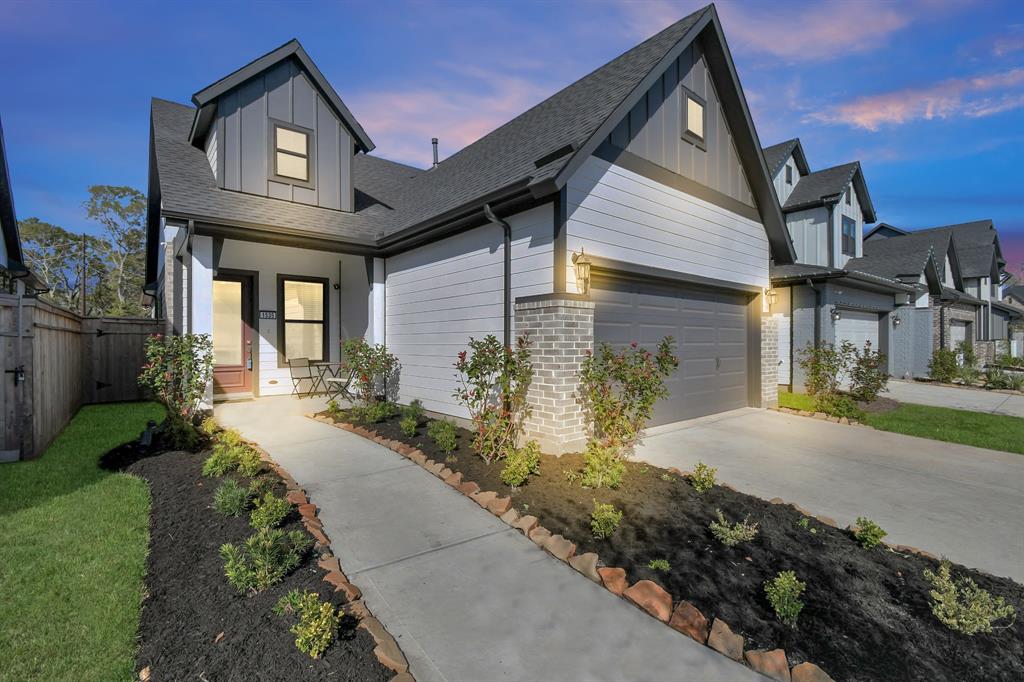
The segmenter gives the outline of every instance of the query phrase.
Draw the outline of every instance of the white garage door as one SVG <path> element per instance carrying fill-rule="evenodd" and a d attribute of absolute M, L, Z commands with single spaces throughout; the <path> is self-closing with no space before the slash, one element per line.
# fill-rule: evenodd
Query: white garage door
<path fill-rule="evenodd" d="M 876 351 L 879 349 L 879 314 L 875 312 L 840 310 L 841 317 L 835 328 L 836 336 L 835 347 L 839 347 L 846 341 L 851 342 L 856 348 L 863 350 L 866 344 L 870 342 L 872 349 Z"/>
<path fill-rule="evenodd" d="M 957 348 L 958 344 L 966 342 L 967 336 L 967 322 L 952 320 L 951 322 L 950 333 L 950 338 L 953 350 Z"/>

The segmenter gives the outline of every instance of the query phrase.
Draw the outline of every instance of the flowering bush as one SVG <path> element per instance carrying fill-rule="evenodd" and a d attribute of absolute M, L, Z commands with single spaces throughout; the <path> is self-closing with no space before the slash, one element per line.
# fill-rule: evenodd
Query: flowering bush
<path fill-rule="evenodd" d="M 631 448 L 639 437 L 643 428 L 652 415 L 653 407 L 658 400 L 669 394 L 664 382 L 678 367 L 678 360 L 672 352 L 673 338 L 667 335 L 659 344 L 656 353 L 641 349 L 636 342 L 617 352 L 609 344 L 601 344 L 597 351 L 586 356 L 579 371 L 580 396 L 590 419 L 594 436 L 603 446 L 624 449 Z"/>
<path fill-rule="evenodd" d="M 213 359 L 211 337 L 206 334 L 186 334 L 178 336 L 153 335 L 146 340 L 146 360 L 138 379 L 140 385 L 150 390 L 156 399 L 166 406 L 169 416 L 192 424 L 199 409 L 212 375 Z"/>
<path fill-rule="evenodd" d="M 354 371 L 353 384 L 364 407 L 369 406 L 377 402 L 381 396 L 386 394 L 389 381 L 394 378 L 399 366 L 398 358 L 390 353 L 383 344 L 371 345 L 361 336 L 344 340 L 342 346 L 345 361 L 343 365 L 346 371 Z"/>
<path fill-rule="evenodd" d="M 533 374 L 530 358 L 530 341 L 525 333 L 518 338 L 514 349 L 505 347 L 491 334 L 481 340 L 470 338 L 468 351 L 460 352 L 455 367 L 459 374 L 460 385 L 453 395 L 469 412 L 475 430 L 474 448 L 488 464 L 506 456 L 516 447 L 529 411 L 527 393 Z"/>

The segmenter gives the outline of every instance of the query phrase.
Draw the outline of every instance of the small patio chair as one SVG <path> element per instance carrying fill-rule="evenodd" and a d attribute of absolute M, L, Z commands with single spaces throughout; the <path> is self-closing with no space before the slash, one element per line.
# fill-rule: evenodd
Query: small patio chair
<path fill-rule="evenodd" d="M 352 403 L 356 401 L 350 390 L 356 372 L 350 368 L 342 367 L 339 371 L 338 375 L 324 378 L 325 387 L 325 391 L 329 399 L 335 399 L 340 396 Z"/>
<path fill-rule="evenodd" d="M 288 360 L 290 376 L 293 386 L 292 395 L 296 395 L 301 398 L 311 396 L 315 390 L 320 378 L 314 367 L 312 367 L 308 358 L 293 358 Z M 310 388 L 306 391 L 299 390 L 303 381 L 310 381 Z"/>

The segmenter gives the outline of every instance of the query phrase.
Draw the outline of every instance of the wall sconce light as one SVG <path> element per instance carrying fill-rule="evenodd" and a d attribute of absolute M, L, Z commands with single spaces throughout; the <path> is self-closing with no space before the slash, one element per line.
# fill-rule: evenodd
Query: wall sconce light
<path fill-rule="evenodd" d="M 335 283 L 331 285 L 334 290 L 340 290 L 340 283 Z"/>
<path fill-rule="evenodd" d="M 901 325 L 902 321 L 900 317 L 895 315 L 892 319 L 892 324 L 894 328 L 895 328 Z"/>
<path fill-rule="evenodd" d="M 582 247 L 579 253 L 573 252 L 571 259 L 575 271 L 577 290 L 582 294 L 588 294 L 590 289 L 591 275 L 591 260 L 586 256 Z"/>
<path fill-rule="evenodd" d="M 777 298 L 777 291 L 773 288 L 769 288 L 765 290 L 765 296 L 769 307 L 773 307 L 775 305 Z"/>
<path fill-rule="evenodd" d="M 833 323 L 838 322 L 841 318 L 841 313 L 839 309 L 833 308 L 831 315 L 831 319 Z"/>

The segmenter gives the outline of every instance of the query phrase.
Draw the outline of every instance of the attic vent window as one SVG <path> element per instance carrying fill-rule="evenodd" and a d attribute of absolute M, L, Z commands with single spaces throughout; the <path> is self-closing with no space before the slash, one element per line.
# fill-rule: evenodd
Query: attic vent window
<path fill-rule="evenodd" d="M 848 189 L 845 195 L 845 202 L 847 206 L 852 205 L 852 188 L 851 188 L 849 189 Z"/>
<path fill-rule="evenodd" d="M 276 122 L 273 127 L 273 167 L 275 176 L 304 183 L 310 182 L 310 166 L 311 132 Z"/>
<path fill-rule="evenodd" d="M 787 185 L 792 185 L 793 183 L 792 170 L 792 166 L 787 164 L 785 167 L 785 181 Z"/>
<path fill-rule="evenodd" d="M 706 113 L 706 101 L 695 93 L 683 87 L 683 94 L 685 102 L 682 111 L 682 138 L 704 149 L 705 145 Z"/>

